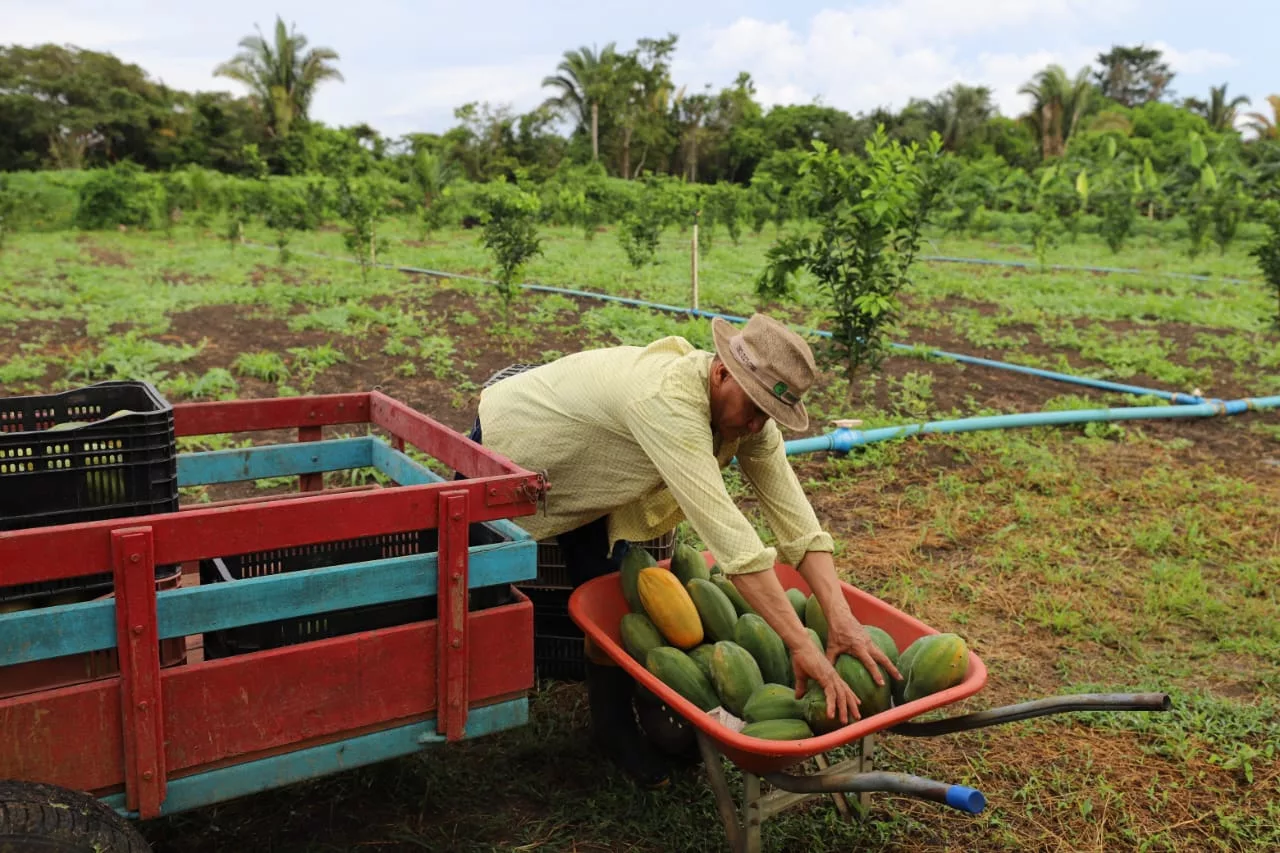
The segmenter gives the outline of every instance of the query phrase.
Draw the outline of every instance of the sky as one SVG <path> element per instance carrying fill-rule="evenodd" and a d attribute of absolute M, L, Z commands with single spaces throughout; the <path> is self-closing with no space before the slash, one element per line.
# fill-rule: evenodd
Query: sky
<path fill-rule="evenodd" d="M 212 76 L 214 66 L 234 55 L 239 40 L 258 26 L 268 34 L 277 14 L 308 37 L 311 45 L 335 48 L 345 81 L 323 84 L 313 102 L 311 117 L 339 127 L 364 122 L 393 137 L 410 132 L 442 132 L 455 124 L 453 109 L 472 100 L 528 111 L 550 93 L 539 86 L 569 48 L 614 43 L 621 51 L 632 48 L 638 38 L 679 35 L 672 71 L 676 83 L 693 91 L 730 85 L 740 70 L 751 72 L 762 104 L 817 102 L 856 113 L 883 107 L 900 110 L 911 97 L 928 98 L 957 82 L 991 86 L 1001 113 L 1017 117 L 1029 104 L 1016 90 L 1038 70 L 1055 61 L 1073 73 L 1114 44 L 1160 47 L 1176 74 L 1172 87 L 1176 95 L 1206 98 L 1210 86 L 1228 82 L 1230 95 L 1246 94 L 1260 110 L 1268 94 L 1280 92 L 1280 70 L 1271 59 L 1278 11 L 1275 0 L 1226 0 L 1221 6 L 1180 0 L 871 0 L 867 2 L 668 0 L 623 4 L 561 0 L 556 4 L 493 0 L 483 2 L 280 0 L 273 6 L 247 0 L 192 3 L 175 0 L 0 0 L 0 44 L 60 43 L 109 52 L 179 89 L 243 92 L 235 82 Z"/>

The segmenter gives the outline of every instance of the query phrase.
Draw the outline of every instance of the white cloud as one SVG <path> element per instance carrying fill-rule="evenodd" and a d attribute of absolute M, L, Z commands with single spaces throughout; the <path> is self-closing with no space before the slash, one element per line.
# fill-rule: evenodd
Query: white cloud
<path fill-rule="evenodd" d="M 1095 42 L 1099 28 L 1110 26 L 1139 11 L 1140 0 L 903 0 L 846 9 L 824 8 L 802 25 L 743 17 L 728 26 L 701 34 L 706 46 L 686 68 L 696 78 L 726 82 L 738 69 L 750 69 L 764 104 L 807 102 L 820 92 L 824 102 L 856 113 L 882 107 L 901 108 L 913 97 L 929 97 L 958 82 L 991 86 L 997 107 L 1006 115 L 1022 114 L 1029 102 L 1016 90 L 1051 62 L 1062 65 L 1072 76 L 1107 47 Z M 1206 49 L 1183 50 L 1156 41 L 1175 71 L 1189 73 L 1236 64 L 1229 55 Z M 991 50 L 991 46 L 1029 44 L 1028 50 Z"/>
<path fill-rule="evenodd" d="M 1204 49 L 1180 50 L 1160 41 L 1155 41 L 1152 46 L 1162 52 L 1164 60 L 1176 74 L 1198 74 L 1217 69 L 1238 66 L 1239 62 L 1234 57 L 1221 52 Z"/>

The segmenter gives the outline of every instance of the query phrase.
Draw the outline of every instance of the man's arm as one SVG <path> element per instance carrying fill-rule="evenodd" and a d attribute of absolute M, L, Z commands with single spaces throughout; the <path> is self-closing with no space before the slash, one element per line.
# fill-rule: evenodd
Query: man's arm
<path fill-rule="evenodd" d="M 852 614 L 840 586 L 831 551 L 834 543 L 822 529 L 787 458 L 781 434 L 774 423 L 743 443 L 739 453 L 739 462 L 745 477 L 755 491 L 767 521 L 780 542 L 779 551 L 782 562 L 794 565 L 805 579 L 822 609 L 828 623 L 827 654 L 832 663 L 842 653 L 850 653 L 864 664 L 878 685 L 884 683 L 876 663 L 895 678 L 899 677 L 898 670 L 871 639 L 863 627 Z"/>
<path fill-rule="evenodd" d="M 894 678 L 901 679 L 900 673 L 887 656 L 871 639 L 859 621 L 854 617 L 841 589 L 831 552 L 811 551 L 806 554 L 797 568 L 811 588 L 827 620 L 828 626 L 827 655 L 833 663 L 840 653 L 849 653 L 861 661 L 878 686 L 884 683 L 876 663 Z"/>

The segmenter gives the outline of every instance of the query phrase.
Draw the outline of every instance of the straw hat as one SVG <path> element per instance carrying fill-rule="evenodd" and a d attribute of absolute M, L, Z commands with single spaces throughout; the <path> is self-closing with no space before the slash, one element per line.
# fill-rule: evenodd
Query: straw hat
<path fill-rule="evenodd" d="M 781 425 L 795 431 L 804 431 L 808 425 L 808 415 L 801 399 L 814 381 L 817 370 L 812 352 L 804 339 L 781 323 L 763 314 L 755 313 L 740 331 L 719 316 L 712 319 L 712 329 L 716 350 L 732 376 L 764 413 Z"/>

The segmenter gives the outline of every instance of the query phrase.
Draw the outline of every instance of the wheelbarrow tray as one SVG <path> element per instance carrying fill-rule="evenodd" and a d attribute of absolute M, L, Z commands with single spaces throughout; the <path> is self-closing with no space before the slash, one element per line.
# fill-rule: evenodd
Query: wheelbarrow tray
<path fill-rule="evenodd" d="M 987 670 L 981 659 L 970 650 L 968 671 L 961 684 L 856 721 L 831 733 L 793 741 L 777 741 L 746 736 L 725 727 L 656 677 L 626 651 L 620 637 L 620 620 L 629 610 L 621 588 L 620 574 L 616 572 L 587 581 L 572 593 L 569 604 L 570 616 L 598 648 L 714 742 L 719 750 L 742 769 L 760 775 L 778 771 L 839 747 L 850 745 L 867 736 L 976 694 L 987 682 Z M 891 636 L 901 650 L 918 638 L 939 631 L 860 589 L 842 582 L 841 589 L 855 617 L 864 624 L 879 626 Z M 796 587 L 807 595 L 811 592 L 802 575 L 791 566 L 778 563 L 774 569 L 784 588 Z"/>

